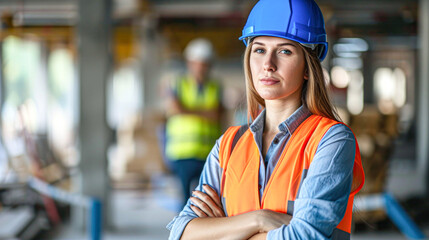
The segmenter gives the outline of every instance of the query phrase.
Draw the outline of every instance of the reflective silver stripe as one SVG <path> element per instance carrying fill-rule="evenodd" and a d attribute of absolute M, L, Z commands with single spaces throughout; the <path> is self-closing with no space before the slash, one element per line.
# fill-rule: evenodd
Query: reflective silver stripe
<path fill-rule="evenodd" d="M 287 211 L 287 215 L 288 214 L 292 216 L 293 216 L 294 208 L 294 201 L 288 201 Z"/>
<path fill-rule="evenodd" d="M 344 231 L 337 228 L 336 227 L 333 231 L 331 240 L 350 240 L 350 233 L 348 233 Z"/>
<path fill-rule="evenodd" d="M 299 195 L 300 190 L 302 185 L 303 180 L 305 179 L 307 175 L 308 169 L 303 169 L 303 171 L 301 177 L 300 183 L 296 197 L 300 196 Z M 287 212 L 287 214 L 292 215 L 293 215 L 294 209 L 294 201 L 288 201 Z"/>
<path fill-rule="evenodd" d="M 241 137 L 247 130 L 248 129 L 248 125 L 246 124 L 247 125 L 242 125 L 236 133 L 233 139 L 231 146 L 231 150 L 229 155 L 231 155 L 235 146 L 236 145 L 238 141 Z"/>
<path fill-rule="evenodd" d="M 344 231 L 337 228 L 336 227 L 333 231 L 331 239 L 334 240 L 350 240 L 350 233 L 348 233 Z M 289 215 L 293 216 L 294 208 L 294 201 L 288 201 L 287 212 Z"/>
<path fill-rule="evenodd" d="M 238 141 L 241 137 L 247 130 L 248 129 L 248 125 L 246 124 L 247 125 L 242 125 L 236 133 L 233 139 L 229 155 L 230 157 L 232 153 L 234 148 Z M 226 201 L 224 196 L 222 196 L 221 199 L 225 215 L 228 217 L 228 214 L 226 208 Z M 224 173 L 223 169 L 221 169 L 221 172 Z M 222 184 L 222 192 L 223 190 L 223 182 Z"/>
<path fill-rule="evenodd" d="M 350 233 L 348 233 L 344 231 L 337 228 L 336 227 L 333 231 L 331 240 L 350 240 Z M 300 196 L 299 195 L 302 184 L 307 175 L 308 171 L 308 169 L 303 169 L 303 170 L 299 187 L 296 197 Z M 289 215 L 293 215 L 294 205 L 294 201 L 288 201 L 288 207 L 287 212 Z"/>
<path fill-rule="evenodd" d="M 297 193 L 296 196 L 297 197 L 299 196 L 300 190 L 303 182 L 307 175 L 308 171 L 308 169 L 303 169 L 303 170 L 300 182 L 299 188 Z"/>

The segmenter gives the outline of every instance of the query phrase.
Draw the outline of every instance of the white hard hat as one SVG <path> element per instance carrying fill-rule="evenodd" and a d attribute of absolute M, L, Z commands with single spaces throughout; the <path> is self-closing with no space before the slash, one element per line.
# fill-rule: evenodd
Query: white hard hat
<path fill-rule="evenodd" d="M 187 61 L 197 61 L 210 62 L 214 56 L 213 46 L 211 42 L 209 40 L 202 38 L 197 38 L 188 43 L 187 47 L 185 48 L 184 55 Z"/>

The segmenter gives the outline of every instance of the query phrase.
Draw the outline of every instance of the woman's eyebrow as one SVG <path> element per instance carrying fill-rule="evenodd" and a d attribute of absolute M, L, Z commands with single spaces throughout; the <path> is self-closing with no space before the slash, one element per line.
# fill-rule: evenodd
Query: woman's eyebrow
<path fill-rule="evenodd" d="M 295 44 L 291 43 L 281 43 L 276 46 L 290 46 L 297 47 Z"/>

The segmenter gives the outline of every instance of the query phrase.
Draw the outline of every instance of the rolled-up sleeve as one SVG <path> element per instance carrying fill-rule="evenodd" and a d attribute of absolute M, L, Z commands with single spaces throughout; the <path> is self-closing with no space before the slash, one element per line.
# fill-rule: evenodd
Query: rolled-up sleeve
<path fill-rule="evenodd" d="M 334 229 L 339 223 L 344 216 L 346 209 L 353 177 L 353 167 L 356 147 L 354 135 L 348 127 L 342 124 L 333 125 L 326 133 L 319 144 L 319 145 L 313 160 L 309 168 L 307 176 L 303 182 L 299 193 L 294 204 L 294 212 L 293 217 L 289 225 L 285 225 L 268 233 L 267 239 L 329 239 Z"/>
<path fill-rule="evenodd" d="M 222 171 L 220 167 L 219 160 L 219 147 L 222 137 L 220 137 L 216 142 L 210 153 L 207 158 L 205 165 L 201 174 L 200 180 L 196 190 L 202 191 L 204 192 L 202 188 L 203 184 L 207 184 L 212 188 L 220 195 L 220 182 Z M 167 229 L 170 230 L 169 240 L 176 240 L 180 239 L 182 235 L 184 230 L 189 222 L 194 218 L 198 217 L 193 211 L 190 207 L 192 201 L 188 200 L 187 203 L 181 212 L 167 225 Z"/>

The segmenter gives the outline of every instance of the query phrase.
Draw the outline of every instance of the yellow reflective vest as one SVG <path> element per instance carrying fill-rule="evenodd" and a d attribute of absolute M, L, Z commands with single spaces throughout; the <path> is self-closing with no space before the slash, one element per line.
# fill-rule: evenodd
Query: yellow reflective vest
<path fill-rule="evenodd" d="M 192 114 L 178 114 L 168 118 L 166 129 L 167 133 L 166 152 L 167 158 L 171 160 L 192 159 L 205 160 L 220 134 L 220 127 L 218 121 L 214 121 Z M 213 110 L 219 107 L 220 86 L 214 81 L 207 81 L 201 87 L 192 79 L 186 77 L 180 79 L 176 84 L 177 97 L 181 105 L 188 110 Z"/>

